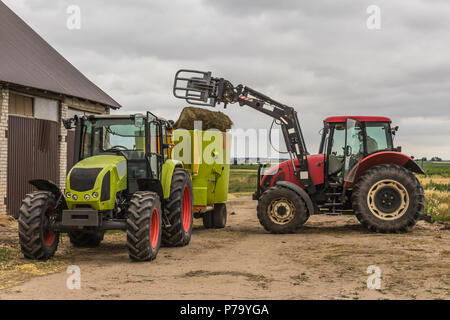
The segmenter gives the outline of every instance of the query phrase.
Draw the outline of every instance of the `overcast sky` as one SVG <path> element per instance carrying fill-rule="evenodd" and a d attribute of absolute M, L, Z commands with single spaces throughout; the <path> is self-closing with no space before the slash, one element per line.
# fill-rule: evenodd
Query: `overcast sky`
<path fill-rule="evenodd" d="M 166 118 L 176 119 L 185 103 L 173 97 L 171 88 L 175 72 L 181 68 L 211 70 L 215 76 L 227 78 L 235 84 L 242 83 L 265 93 L 275 99 L 296 108 L 309 151 L 313 154 L 317 151 L 322 120 L 331 115 L 384 115 L 392 118 L 394 124 L 401 126 L 395 141 L 407 155 L 450 158 L 450 2 L 443 0 L 366 1 L 362 0 L 321 1 L 309 0 L 296 1 L 278 0 L 241 1 L 235 0 L 129 0 L 2 0 L 76 67 L 123 106 L 120 112 L 127 113 L 149 110 Z M 233 120 L 236 128 L 269 128 L 271 119 L 248 108 L 231 105 L 225 111 Z M 66 12 L 68 5 L 78 5 L 81 10 L 81 30 L 70 30 L 65 26 L 69 16 Z M 381 30 L 370 30 L 365 23 L 370 15 L 366 11 L 369 5 L 377 5 L 381 10 Z"/>

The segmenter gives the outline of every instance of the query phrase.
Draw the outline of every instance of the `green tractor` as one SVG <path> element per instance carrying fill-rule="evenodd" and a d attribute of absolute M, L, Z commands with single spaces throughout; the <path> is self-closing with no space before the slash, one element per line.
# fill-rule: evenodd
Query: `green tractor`
<path fill-rule="evenodd" d="M 190 174 L 179 160 L 169 159 L 170 138 L 173 122 L 160 119 L 147 111 L 146 117 L 142 114 L 128 115 L 103 115 L 75 117 L 62 121 L 67 129 L 75 127 L 75 164 L 68 174 L 64 193 L 56 184 L 46 180 L 33 180 L 29 182 L 38 190 L 27 194 L 20 209 L 19 224 L 19 236 L 22 252 L 26 258 L 44 260 L 52 257 L 57 249 L 61 232 L 66 232 L 72 244 L 78 247 L 97 247 L 103 239 L 106 230 L 125 230 L 127 234 L 127 244 L 129 256 L 133 261 L 149 261 L 156 257 L 161 244 L 168 246 L 184 246 L 190 242 L 193 222 L 193 188 Z"/>

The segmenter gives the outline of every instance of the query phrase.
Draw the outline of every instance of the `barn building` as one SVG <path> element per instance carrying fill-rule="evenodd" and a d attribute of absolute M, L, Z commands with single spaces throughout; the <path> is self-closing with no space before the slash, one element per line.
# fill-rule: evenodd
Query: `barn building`
<path fill-rule="evenodd" d="M 117 109 L 121 106 L 113 99 L 88 79 L 53 48 L 0 0 L 0 214 L 7 213 L 17 217 L 21 202 L 25 194 L 33 190 L 27 181 L 31 179 L 49 179 L 64 188 L 66 175 L 73 162 L 73 152 L 74 132 L 65 130 L 60 119 L 77 114 L 100 114 L 109 113 L 111 109 Z"/>

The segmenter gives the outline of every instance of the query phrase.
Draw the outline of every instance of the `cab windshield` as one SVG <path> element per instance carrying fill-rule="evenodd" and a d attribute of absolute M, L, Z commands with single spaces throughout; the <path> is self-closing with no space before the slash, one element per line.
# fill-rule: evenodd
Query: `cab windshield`
<path fill-rule="evenodd" d="M 120 152 L 127 157 L 138 158 L 144 158 L 145 154 L 145 126 L 136 126 L 132 119 L 95 119 L 95 121 L 86 121 L 84 129 L 83 139 L 82 156 L 83 158 L 104 153 L 115 152 Z"/>

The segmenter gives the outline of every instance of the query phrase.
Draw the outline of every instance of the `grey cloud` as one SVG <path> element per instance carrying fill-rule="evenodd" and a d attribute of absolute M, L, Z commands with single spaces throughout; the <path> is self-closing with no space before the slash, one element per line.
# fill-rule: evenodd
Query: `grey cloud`
<path fill-rule="evenodd" d="M 228 78 L 234 83 L 242 83 L 268 94 L 275 99 L 294 106 L 299 112 L 310 151 L 316 152 L 319 140 L 317 132 L 326 116 L 340 114 L 364 114 L 389 116 L 402 127 L 396 140 L 411 154 L 431 156 L 435 154 L 450 159 L 450 148 L 448 142 L 441 147 L 428 141 L 447 141 L 450 133 L 445 124 L 436 125 L 433 119 L 449 121 L 450 83 L 450 70 L 448 37 L 450 5 L 447 1 L 412 0 L 407 2 L 380 0 L 375 2 L 381 9 L 382 30 L 372 31 L 366 28 L 366 8 L 374 2 L 370 0 L 320 1 L 299 1 L 177 0 L 168 1 L 70 0 L 53 1 L 35 0 L 6 0 L 7 4 L 69 60 L 96 83 L 125 106 L 120 112 L 137 112 L 149 107 L 156 113 L 168 118 L 176 118 L 185 102 L 173 98 L 171 88 L 174 72 L 181 67 L 210 70 L 216 75 Z M 238 106 L 230 106 L 226 111 L 233 119 L 238 128 L 268 128 L 271 119 Z M 70 31 L 64 26 L 67 18 L 66 9 L 69 4 L 78 4 L 82 11 L 82 30 Z M 423 129 L 417 130 L 417 119 L 424 119 Z"/>

